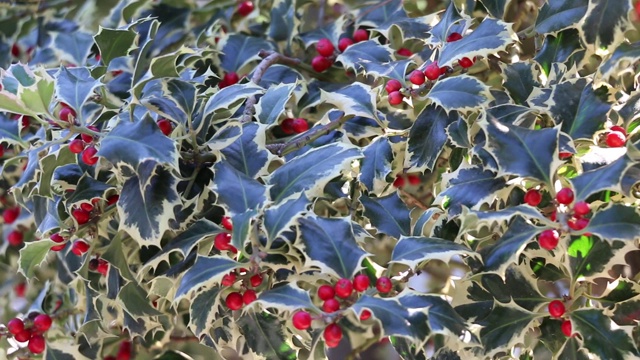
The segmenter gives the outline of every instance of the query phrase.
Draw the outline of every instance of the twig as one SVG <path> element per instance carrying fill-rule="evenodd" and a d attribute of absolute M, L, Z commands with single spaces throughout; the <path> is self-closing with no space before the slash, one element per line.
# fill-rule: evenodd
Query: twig
<path fill-rule="evenodd" d="M 418 199 L 411 194 L 402 189 L 399 189 L 401 195 L 402 195 L 406 198 L 405 202 L 406 204 L 411 206 L 412 205 L 419 208 L 423 210 L 427 210 L 428 206 L 424 204 Z"/>
<path fill-rule="evenodd" d="M 283 156 L 289 153 L 301 148 L 311 142 L 331 132 L 339 127 L 352 117 L 345 117 L 344 115 L 324 125 L 315 127 L 309 130 L 301 136 L 295 138 L 290 141 L 285 143 L 273 144 L 267 145 L 267 148 L 275 154 L 279 156 Z"/>
<path fill-rule="evenodd" d="M 296 65 L 300 63 L 299 59 L 288 57 L 273 51 L 262 50 L 259 54 L 263 59 L 257 67 L 252 76 L 251 81 L 256 84 L 258 84 L 269 67 L 275 64 L 280 63 L 292 65 Z M 245 107 L 243 116 L 241 120 L 242 123 L 247 123 L 251 121 L 255 110 L 255 106 L 257 102 L 257 98 L 255 95 L 246 100 Z"/>

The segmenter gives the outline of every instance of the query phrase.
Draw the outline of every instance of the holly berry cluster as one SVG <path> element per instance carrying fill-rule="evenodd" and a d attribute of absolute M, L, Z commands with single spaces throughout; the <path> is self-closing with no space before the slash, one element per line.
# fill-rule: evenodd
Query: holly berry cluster
<path fill-rule="evenodd" d="M 309 125 L 306 119 L 302 118 L 287 118 L 282 121 L 280 126 L 281 130 L 288 135 L 295 134 L 299 134 L 305 132 L 309 129 Z"/>
<path fill-rule="evenodd" d="M 24 235 L 20 228 L 16 227 L 8 233 L 7 237 L 7 241 L 11 246 L 18 247 L 22 245 L 24 240 Z M 5 225 L 10 225 L 15 223 L 18 218 L 20 214 L 20 207 L 14 207 L 6 208 L 3 212 L 3 219 Z"/>
<path fill-rule="evenodd" d="M 623 127 L 619 126 L 612 126 L 606 133 L 605 141 L 608 147 L 616 148 L 617 147 L 624 147 L 626 143 L 627 137 L 627 132 Z"/>
<path fill-rule="evenodd" d="M 323 38 L 318 41 L 316 45 L 317 56 L 312 59 L 311 64 L 313 70 L 320 73 L 323 72 L 331 67 L 335 61 L 335 48 L 333 43 L 328 38 Z M 369 34 L 367 30 L 363 29 L 359 29 L 354 32 L 353 38 L 343 37 L 338 41 L 338 49 L 340 53 L 344 52 L 347 48 L 355 43 L 365 41 L 369 39 Z"/>
<path fill-rule="evenodd" d="M 405 186 L 407 182 L 411 185 L 413 186 L 420 185 L 421 183 L 421 179 L 419 175 L 415 174 L 397 174 L 395 179 L 393 183 L 393 186 L 397 188 L 401 188 Z"/>
<path fill-rule="evenodd" d="M 548 312 L 553 318 L 562 319 L 566 312 L 565 306 L 563 302 L 559 300 L 552 300 L 548 305 Z M 561 324 L 561 330 L 565 336 L 570 337 L 573 335 L 572 326 L 571 321 L 564 319 Z"/>
<path fill-rule="evenodd" d="M 21 343 L 27 342 L 27 348 L 34 354 L 41 354 L 45 349 L 46 345 L 44 335 L 52 326 L 53 320 L 48 314 L 34 314 L 35 316 L 29 319 L 24 320 L 20 318 L 12 318 L 0 331 L 0 335 L 12 336 L 17 341 Z"/>
<path fill-rule="evenodd" d="M 240 16 L 244 17 L 248 16 L 251 12 L 253 12 L 255 6 L 254 5 L 252 1 L 242 1 L 238 4 L 237 8 L 237 12 Z"/>

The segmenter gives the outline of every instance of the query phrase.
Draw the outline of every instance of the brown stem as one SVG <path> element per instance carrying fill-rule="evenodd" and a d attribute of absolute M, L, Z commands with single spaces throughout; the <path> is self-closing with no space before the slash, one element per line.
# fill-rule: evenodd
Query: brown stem
<path fill-rule="evenodd" d="M 410 206 L 414 206 L 419 208 L 423 210 L 427 210 L 428 206 L 424 204 L 418 199 L 414 196 L 402 189 L 399 189 L 401 195 L 406 198 L 405 203 Z"/>
<path fill-rule="evenodd" d="M 345 117 L 344 115 L 324 125 L 314 127 L 303 134 L 285 143 L 279 143 L 267 145 L 267 148 L 275 154 L 279 156 L 283 156 L 296 150 L 301 148 L 311 142 L 339 127 L 352 117 Z"/>

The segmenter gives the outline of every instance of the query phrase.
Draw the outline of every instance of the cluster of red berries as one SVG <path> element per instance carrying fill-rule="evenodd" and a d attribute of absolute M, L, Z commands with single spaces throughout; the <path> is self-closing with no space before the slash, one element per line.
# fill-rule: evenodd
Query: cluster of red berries
<path fill-rule="evenodd" d="M 45 332 L 49 330 L 53 322 L 52 318 L 46 314 L 39 314 L 34 317 L 32 321 L 27 322 L 27 325 L 21 318 L 15 318 L 9 321 L 6 326 L 8 332 L 13 335 L 14 339 L 19 342 L 28 342 L 27 348 L 34 354 L 41 354 L 45 349 L 45 339 L 43 335 Z"/>
<path fill-rule="evenodd" d="M 249 281 L 243 280 L 243 288 L 246 289 L 242 292 L 236 291 L 229 293 L 225 299 L 225 303 L 228 308 L 232 310 L 239 310 L 245 305 L 249 305 L 257 299 L 257 294 L 255 290 L 248 287 L 257 288 L 263 284 L 263 276 L 259 273 L 250 276 L 248 280 Z M 238 275 L 243 276 L 247 275 L 248 273 L 245 268 L 238 271 L 234 271 L 224 276 L 221 282 L 222 286 L 230 287 L 234 285 L 238 279 Z"/>
<path fill-rule="evenodd" d="M 104 357 L 104 360 L 130 360 L 132 356 L 132 343 L 129 341 L 122 341 L 119 346 L 119 348 L 116 356 L 109 355 L 109 356 Z"/>
<path fill-rule="evenodd" d="M 347 306 L 353 303 L 352 293 L 360 293 L 366 291 L 370 286 L 370 280 L 368 276 L 363 274 L 359 274 L 354 277 L 353 281 L 345 278 L 338 280 L 334 286 L 328 285 L 321 285 L 317 290 L 317 297 L 323 302 L 322 307 L 323 311 L 327 313 L 333 313 L 340 310 L 343 305 Z M 339 325 L 332 323 L 325 327 L 323 334 L 327 347 L 332 348 L 337 346 L 342 338 L 342 331 Z M 292 323 L 295 328 L 299 330 L 305 330 L 311 327 L 312 317 L 306 310 L 299 310 L 292 316 Z M 379 293 L 385 294 L 390 292 L 393 286 L 391 280 L 387 277 L 379 277 L 376 282 L 376 287 Z M 367 321 L 372 315 L 370 311 L 365 309 L 360 313 L 360 321 Z"/>
<path fill-rule="evenodd" d="M 8 208 L 3 211 L 3 218 L 5 225 L 13 224 L 18 218 L 20 214 L 20 207 L 16 206 L 17 207 Z M 7 242 L 12 246 L 17 247 L 23 244 L 24 235 L 19 229 L 13 229 L 7 236 Z"/>
<path fill-rule="evenodd" d="M 400 188 L 404 187 L 407 182 L 411 185 L 415 186 L 416 185 L 420 185 L 421 181 L 421 179 L 419 175 L 413 174 L 397 174 L 395 179 L 393 183 L 393 187 Z"/>
<path fill-rule="evenodd" d="M 280 127 L 283 132 L 288 135 L 295 134 L 299 134 L 305 132 L 309 129 L 309 125 L 305 118 L 296 118 L 294 119 L 290 118 L 286 118 L 281 123 Z"/>
<path fill-rule="evenodd" d="M 239 251 L 235 246 L 231 245 L 231 241 L 232 237 L 229 232 L 233 230 L 233 226 L 230 219 L 227 217 L 223 217 L 221 224 L 228 232 L 222 232 L 216 235 L 214 239 L 214 246 L 217 250 L 222 251 L 229 251 L 235 254 Z"/>
<path fill-rule="evenodd" d="M 327 37 L 319 40 L 316 46 L 317 56 L 312 59 L 311 65 L 315 72 L 322 72 L 330 68 L 335 60 L 334 54 L 335 50 L 334 44 Z M 356 43 L 368 40 L 369 35 L 366 29 L 359 29 L 354 32 L 353 38 L 343 37 L 338 41 L 338 50 L 342 53 L 350 46 Z"/>
<path fill-rule="evenodd" d="M 91 271 L 95 271 L 99 273 L 104 276 L 106 276 L 108 272 L 109 268 L 109 262 L 101 258 L 94 258 L 89 261 L 89 270 Z"/>
<path fill-rule="evenodd" d="M 98 151 L 95 146 L 95 139 L 93 135 L 87 134 L 80 134 L 79 138 L 72 140 L 69 144 L 69 149 L 72 153 L 77 154 L 81 154 L 81 158 L 84 163 L 90 166 L 97 164 L 98 158 L 96 155 Z M 88 126 L 87 128 L 95 132 L 99 132 L 98 128 L 94 126 Z"/>
<path fill-rule="evenodd" d="M 245 17 L 249 15 L 254 9 L 254 5 L 252 1 L 243 1 L 238 4 L 237 8 L 237 12 L 240 16 Z"/>
<path fill-rule="evenodd" d="M 561 319 L 566 313 L 566 309 L 563 302 L 559 300 L 552 300 L 548 305 L 548 310 L 550 315 L 555 318 Z M 570 338 L 573 334 L 571 320 L 563 320 L 561 325 L 561 329 L 564 335 Z"/>
<path fill-rule="evenodd" d="M 219 88 L 222 89 L 229 86 L 233 85 L 239 82 L 240 78 L 236 72 L 229 72 L 224 75 L 222 79 L 218 84 Z"/>
<path fill-rule="evenodd" d="M 623 127 L 619 126 L 612 126 L 609 130 L 606 135 L 606 142 L 607 146 L 614 148 L 619 147 L 624 147 L 627 139 L 627 135 L 626 131 Z"/>
<path fill-rule="evenodd" d="M 157 121 L 157 124 L 161 131 L 165 136 L 169 136 L 173 130 L 173 126 L 170 120 L 162 118 Z"/>

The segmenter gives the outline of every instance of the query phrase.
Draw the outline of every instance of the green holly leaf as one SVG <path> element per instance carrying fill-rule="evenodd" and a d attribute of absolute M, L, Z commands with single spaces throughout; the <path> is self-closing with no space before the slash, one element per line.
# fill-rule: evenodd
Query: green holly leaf
<path fill-rule="evenodd" d="M 365 308 L 370 311 L 373 317 L 379 321 L 382 329 L 382 336 L 399 336 L 407 338 L 416 338 L 417 334 L 412 330 L 412 325 L 409 321 L 409 314 L 408 309 L 401 305 L 397 298 L 383 298 L 373 297 L 365 294 L 360 297 L 350 308 L 359 316 Z"/>
<path fill-rule="evenodd" d="M 445 207 L 456 213 L 460 212 L 463 205 L 471 208 L 476 207 L 487 201 L 493 201 L 495 192 L 505 188 L 506 182 L 503 177 L 497 177 L 494 172 L 483 168 L 479 166 L 462 166 L 448 176 L 443 176 L 443 184 L 446 184 L 445 190 L 439 193 L 436 199 L 436 203 L 444 203 Z"/>
<path fill-rule="evenodd" d="M 550 35 L 546 36 L 541 49 L 535 57 L 534 60 L 539 63 L 546 76 L 550 74 L 552 63 L 564 63 L 573 55 L 580 51 L 584 51 L 581 45 L 578 31 L 575 29 L 568 29 L 560 32 L 555 35 Z"/>
<path fill-rule="evenodd" d="M 292 283 L 288 283 L 281 286 L 278 286 L 261 293 L 257 301 L 262 304 L 266 308 L 276 308 L 280 310 L 293 311 L 300 309 L 314 309 L 318 312 L 320 311 L 312 302 L 308 291 L 300 289 L 299 287 Z"/>
<path fill-rule="evenodd" d="M 53 241 L 43 239 L 43 240 L 34 241 L 25 243 L 24 247 L 20 249 L 20 256 L 18 260 L 18 271 L 24 275 L 27 279 L 31 279 L 34 277 L 36 268 L 40 267 L 45 260 L 50 251 L 51 246 L 56 245 Z"/>
<path fill-rule="evenodd" d="M 361 171 L 359 175 L 359 180 L 369 191 L 377 194 L 382 192 L 388 185 L 386 178 L 391 172 L 393 159 L 393 151 L 390 143 L 388 137 L 379 136 L 365 148 L 363 152 L 363 157 L 361 161 Z"/>
<path fill-rule="evenodd" d="M 199 255 L 196 259 L 195 263 L 186 271 L 181 279 L 176 293 L 174 302 L 178 301 L 201 288 L 208 289 L 221 281 L 223 276 L 232 270 L 241 266 L 241 264 L 226 257 L 218 256 L 208 257 Z"/>
<path fill-rule="evenodd" d="M 352 278 L 356 271 L 360 269 L 363 258 L 367 256 L 366 252 L 362 250 L 356 242 L 352 226 L 350 220 L 342 218 L 323 218 L 313 216 L 299 219 L 299 227 L 301 234 L 301 243 L 299 244 L 305 252 L 305 267 L 313 266 L 317 266 L 324 272 L 329 273 L 342 278 Z"/>
<path fill-rule="evenodd" d="M 613 330 L 611 326 L 611 321 L 610 317 L 606 315 L 602 309 L 583 308 L 571 311 L 570 315 L 573 331 L 578 332 L 584 340 L 583 345 L 592 353 L 598 356 L 602 359 L 619 360 L 627 359 L 630 356 L 640 356 L 640 352 L 635 347 L 632 340 L 624 330 L 620 329 Z"/>
<path fill-rule="evenodd" d="M 162 313 L 155 309 L 151 304 L 148 298 L 148 293 L 135 282 L 129 282 L 121 288 L 118 294 L 118 299 L 122 305 L 124 310 L 128 312 L 131 316 L 140 317 L 145 317 L 162 315 Z"/>
<path fill-rule="evenodd" d="M 524 310 L 514 305 L 504 306 L 496 303 L 488 316 L 478 323 L 483 326 L 480 332 L 480 336 L 483 346 L 485 354 L 490 355 L 501 349 L 509 348 L 518 342 L 521 342 L 528 331 L 533 321 L 542 315 Z"/>
<path fill-rule="evenodd" d="M 508 266 L 513 263 L 517 263 L 520 255 L 529 242 L 534 239 L 537 234 L 543 229 L 530 224 L 521 217 L 518 216 L 511 224 L 505 233 L 496 243 L 489 247 L 481 249 L 481 253 L 483 257 L 484 266 L 483 271 L 488 272 L 495 272 L 499 274 L 503 274 Z"/>
<path fill-rule="evenodd" d="M 309 204 L 309 200 L 303 193 L 297 198 L 292 198 L 281 203 L 267 208 L 264 212 L 264 220 L 263 224 L 267 234 L 268 242 L 266 248 L 270 249 L 272 243 L 292 226 L 297 223 L 297 219 L 306 212 Z"/>
<path fill-rule="evenodd" d="M 277 51 L 277 49 L 273 43 L 258 37 L 249 36 L 238 33 L 229 35 L 228 37 L 222 39 L 220 44 L 223 55 L 221 57 L 221 67 L 227 72 L 238 72 L 239 70 L 250 62 L 260 59 L 259 54 L 261 50 L 270 50 Z"/>
<path fill-rule="evenodd" d="M 260 123 L 270 125 L 276 124 L 281 115 L 284 113 L 286 104 L 288 103 L 297 84 L 293 83 L 291 84 L 281 84 L 270 87 L 255 106 L 255 116 Z"/>
<path fill-rule="evenodd" d="M 82 121 L 83 117 L 82 111 L 79 111 L 82 107 L 93 94 L 95 89 L 103 84 L 99 81 L 94 79 L 87 68 L 73 68 L 69 69 L 62 66 L 56 75 L 55 90 L 56 94 L 62 101 L 76 110 L 79 119 Z"/>
<path fill-rule="evenodd" d="M 368 85 L 358 82 L 356 82 L 330 92 L 321 89 L 321 94 L 320 101 L 326 103 L 335 105 L 337 109 L 341 110 L 347 115 L 361 116 L 376 119 L 378 116 L 376 106 L 376 92 Z"/>
<path fill-rule="evenodd" d="M 232 144 L 226 147 L 221 151 L 229 165 L 250 178 L 254 178 L 264 172 L 270 160 L 270 155 L 265 146 L 266 137 L 264 129 L 264 125 L 259 125 L 255 123 L 246 123 L 242 129 L 242 135 L 235 140 Z"/>
<path fill-rule="evenodd" d="M 141 120 L 133 122 L 121 121 L 101 140 L 98 155 L 104 157 L 117 167 L 121 166 L 124 164 L 128 165 L 135 171 L 145 162 L 155 162 L 170 165 L 177 169 L 178 167 L 178 155 L 175 142 L 163 134 L 155 122 L 149 117 L 145 117 Z"/>
<path fill-rule="evenodd" d="M 585 43 L 592 46 L 596 49 L 613 47 L 618 45 L 625 41 L 624 33 L 633 26 L 629 18 L 629 13 L 632 8 L 631 1 L 626 0 L 622 1 L 610 1 L 590 2 L 587 12 L 581 22 L 581 32 Z"/>
<path fill-rule="evenodd" d="M 194 110 L 195 102 L 194 104 L 196 90 L 194 85 L 188 82 L 176 79 L 157 79 L 146 83 L 141 94 L 140 103 L 150 110 L 166 118 L 182 124 L 187 124 L 188 119 L 190 118 Z"/>
<path fill-rule="evenodd" d="M 636 325 L 639 320 L 640 322 L 640 296 L 635 296 L 634 298 L 621 302 L 617 302 L 613 310 L 613 319 L 615 323 L 621 326 L 632 326 Z"/>
<path fill-rule="evenodd" d="M 282 321 L 275 316 L 264 312 L 258 312 L 248 311 L 237 322 L 241 333 L 243 334 L 247 344 L 250 349 L 268 359 L 294 360 L 297 359 L 296 351 L 287 343 L 287 338 L 283 333 Z"/>
<path fill-rule="evenodd" d="M 267 181 L 270 186 L 270 198 L 277 203 L 304 192 L 308 198 L 322 195 L 325 187 L 328 182 L 348 169 L 352 161 L 362 156 L 362 152 L 358 148 L 342 143 L 331 143 L 311 150 L 290 160 L 271 174 Z M 308 164 L 315 164 L 309 167 Z"/>
<path fill-rule="evenodd" d="M 232 214 L 243 213 L 250 209 L 256 209 L 262 207 L 266 200 L 267 188 L 257 181 L 238 171 L 225 162 L 218 162 L 214 167 L 214 181 L 213 179 L 214 190 L 218 196 L 218 201 L 229 210 Z"/>
<path fill-rule="evenodd" d="M 448 126 L 459 118 L 458 113 L 454 111 L 448 112 L 443 108 L 431 104 L 424 109 L 418 116 L 415 121 L 410 130 L 405 163 L 405 167 L 410 167 L 416 171 L 433 170 L 435 164 L 446 144 L 448 138 L 445 130 Z"/>
<path fill-rule="evenodd" d="M 359 200 L 364 207 L 364 214 L 370 221 L 373 226 L 377 228 L 378 232 L 397 238 L 404 236 L 410 235 L 411 222 L 410 211 L 400 197 L 396 191 L 392 194 L 378 198 L 374 198 L 364 195 L 360 196 Z"/>
<path fill-rule="evenodd" d="M 515 42 L 515 35 L 511 25 L 495 19 L 486 18 L 481 24 L 468 35 L 457 41 L 446 43 L 442 49 L 438 62 L 439 66 L 451 66 L 453 62 L 465 57 L 472 58 L 476 56 L 480 56 L 484 57 L 505 50 L 511 44 Z"/>
<path fill-rule="evenodd" d="M 597 211 L 591 219 L 588 226 L 584 231 L 589 232 L 598 236 L 603 239 L 610 241 L 616 240 L 629 241 L 633 241 L 640 233 L 640 215 L 636 207 L 632 207 L 621 204 L 613 204 L 602 210 Z"/>
<path fill-rule="evenodd" d="M 191 302 L 189 309 L 189 327 L 199 338 L 204 334 L 209 333 L 212 328 L 218 313 L 215 305 L 217 304 L 219 295 L 221 288 L 216 286 L 198 293 Z"/>
<path fill-rule="evenodd" d="M 413 269 L 417 268 L 422 263 L 431 260 L 440 260 L 444 262 L 449 262 L 451 258 L 456 255 L 471 256 L 477 256 L 477 254 L 461 244 L 457 244 L 452 241 L 444 239 L 431 237 L 405 236 L 401 236 L 392 253 L 390 262 L 403 264 Z"/>
<path fill-rule="evenodd" d="M 44 359 L 67 360 L 90 360 L 82 354 L 79 350 L 80 345 L 73 343 L 65 341 L 50 341 L 47 345 L 44 352 Z"/>
<path fill-rule="evenodd" d="M 503 85 L 513 100 L 517 104 L 524 104 L 534 89 L 541 86 L 538 80 L 539 76 L 539 72 L 536 68 L 535 63 L 531 61 L 527 62 L 518 62 L 513 64 L 507 65 L 503 67 L 503 73 L 506 77 Z"/>
<path fill-rule="evenodd" d="M 108 247 L 101 257 L 110 263 L 110 273 L 117 275 L 118 279 L 121 277 L 130 281 L 135 281 L 135 278 L 131 271 L 126 257 L 124 253 L 124 249 L 122 242 L 123 233 L 118 233 L 110 239 L 110 242 Z M 119 288 L 119 284 L 114 290 L 115 292 Z M 118 271 L 111 270 L 114 266 Z M 111 298 L 115 298 L 115 293 L 113 293 Z"/>
<path fill-rule="evenodd" d="M 97 44 L 100 54 L 102 62 L 108 66 L 112 60 L 118 57 L 126 56 L 134 46 L 134 42 L 136 38 L 136 32 L 130 29 L 112 29 L 99 27 L 98 33 L 94 36 L 95 43 Z"/>
<path fill-rule="evenodd" d="M 428 94 L 428 98 L 436 104 L 442 107 L 448 113 L 452 110 L 473 110 L 488 104 L 491 99 L 491 95 L 487 85 L 475 78 L 467 75 L 458 75 L 460 76 L 450 77 L 436 82 Z"/>
<path fill-rule="evenodd" d="M 575 201 L 580 201 L 585 200 L 591 195 L 604 190 L 609 190 L 622 192 L 621 183 L 621 179 L 626 172 L 634 165 L 628 155 L 626 154 L 611 163 L 593 170 L 586 171 L 570 180 L 573 186 L 575 197 Z"/>
<path fill-rule="evenodd" d="M 579 340 L 573 337 L 566 341 L 562 350 L 557 357 L 558 359 L 581 360 L 590 360 L 591 358 L 587 351 L 582 347 Z"/>
<path fill-rule="evenodd" d="M 589 1 L 587 0 L 558 0 L 554 1 L 546 2 L 540 10 L 535 25 L 536 32 L 540 34 L 555 33 L 568 28 L 574 27 L 585 14 L 586 13 Z"/>
<path fill-rule="evenodd" d="M 610 243 L 602 240 L 594 236 L 583 236 L 574 239 L 570 244 L 567 251 L 569 257 L 570 267 L 573 279 L 584 278 L 592 279 L 596 277 L 608 276 L 607 273 L 611 266 L 615 264 L 625 264 L 624 255 L 618 251 L 624 247 L 624 242 L 616 241 Z M 620 257 L 615 255 L 622 255 L 622 259 Z M 619 260 L 615 260 L 616 256 Z"/>

